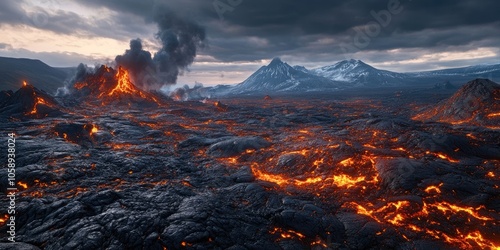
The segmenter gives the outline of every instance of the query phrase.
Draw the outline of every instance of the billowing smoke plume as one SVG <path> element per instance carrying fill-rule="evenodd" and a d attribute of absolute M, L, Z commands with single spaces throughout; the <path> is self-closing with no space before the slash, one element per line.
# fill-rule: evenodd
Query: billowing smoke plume
<path fill-rule="evenodd" d="M 155 37 L 162 43 L 161 49 L 155 53 L 153 59 L 150 52 L 143 50 L 141 39 L 134 39 L 130 41 L 130 49 L 126 51 L 123 55 L 117 56 L 115 60 L 118 66 L 122 66 L 130 72 L 136 85 L 144 89 L 158 89 L 163 85 L 176 83 L 178 75 L 182 73 L 194 61 L 198 48 L 205 47 L 205 31 L 203 27 L 191 21 L 185 20 L 179 17 L 174 13 L 163 7 L 156 6 L 153 20 L 157 23 L 159 30 Z"/>
<path fill-rule="evenodd" d="M 145 88 L 149 88 L 149 85 L 153 84 L 158 81 L 155 79 L 156 67 L 151 57 L 151 53 L 142 49 L 142 41 L 138 38 L 130 41 L 130 49 L 126 50 L 124 54 L 116 56 L 115 60 L 117 64 L 125 68 L 129 71 L 133 78 L 134 82 L 138 87 Z"/>
<path fill-rule="evenodd" d="M 197 52 L 197 47 L 204 47 L 205 33 L 204 28 L 192 22 L 178 18 L 175 14 L 169 11 L 160 10 L 155 13 L 154 20 L 158 24 L 159 30 L 157 37 L 162 43 L 162 49 L 155 54 L 154 59 L 158 64 L 159 68 L 159 71 L 163 73 L 168 83 L 175 83 L 180 71 L 184 70 L 188 65 L 192 64 Z"/>

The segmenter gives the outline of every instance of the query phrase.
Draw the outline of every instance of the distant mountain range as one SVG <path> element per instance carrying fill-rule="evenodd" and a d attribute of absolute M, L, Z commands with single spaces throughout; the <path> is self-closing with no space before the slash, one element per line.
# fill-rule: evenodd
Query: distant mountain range
<path fill-rule="evenodd" d="M 350 59 L 342 61 L 330 66 L 326 66 L 309 71 L 313 74 L 327 78 L 334 81 L 348 82 L 352 86 L 369 86 L 392 85 L 399 84 L 404 81 L 407 77 L 405 74 L 382 70 L 377 69 L 359 60 Z"/>
<path fill-rule="evenodd" d="M 70 71 L 69 69 L 60 69 L 51 67 L 39 60 L 0 57 L 0 90 L 17 90 L 22 86 L 22 82 L 26 81 L 36 87 L 53 94 L 57 91 L 57 88 L 63 86 L 66 78 L 67 78 Z"/>
<path fill-rule="evenodd" d="M 400 73 L 377 69 L 359 60 L 345 60 L 332 65 L 313 69 L 307 69 L 301 65 L 291 66 L 278 58 L 274 58 L 270 64 L 259 69 L 244 81 L 232 87 L 216 88 L 219 91 L 203 89 L 204 92 L 209 92 L 213 95 L 239 95 L 244 94 L 249 95 L 267 93 L 290 93 L 322 91 L 331 91 L 342 89 L 360 87 L 370 88 L 385 87 L 420 87 L 447 86 L 460 85 L 473 79 L 477 78 L 496 79 L 500 79 L 500 64 L 494 65 L 481 65 L 459 68 L 441 70 L 410 73 Z"/>
<path fill-rule="evenodd" d="M 224 85 L 186 90 L 184 94 L 197 99 L 212 96 L 243 95 L 285 93 L 320 92 L 332 91 L 349 88 L 409 87 L 431 87 L 440 85 L 447 86 L 459 85 L 477 78 L 482 78 L 499 81 L 500 77 L 500 64 L 492 65 L 480 65 L 458 68 L 410 73 L 399 73 L 375 68 L 359 60 L 345 60 L 331 65 L 313 69 L 308 69 L 300 65 L 292 66 L 278 58 L 274 58 L 267 66 L 263 66 L 241 83 L 234 85 Z M 58 87 L 64 86 L 64 81 L 74 74 L 74 68 L 53 68 L 38 60 L 26 59 L 20 59 L 0 57 L 0 90 L 17 90 L 24 80 L 36 87 L 54 94 Z"/>
<path fill-rule="evenodd" d="M 337 89 L 343 87 L 345 83 L 332 80 L 320 75 L 313 74 L 303 67 L 293 67 L 282 61 L 278 58 L 273 59 L 269 65 L 262 67 L 241 83 L 231 89 L 231 93 L 236 94 L 253 93 L 266 92 L 264 93 L 275 92 L 306 91 L 311 91 L 327 89 Z"/>
<path fill-rule="evenodd" d="M 227 90 L 227 94 L 257 94 L 263 92 L 267 93 L 282 92 L 317 91 L 330 91 L 340 89 L 360 87 L 430 87 L 443 84 L 461 84 L 476 78 L 483 78 L 496 79 L 500 78 L 500 64 L 494 65 L 481 65 L 462 68 L 440 70 L 412 73 L 400 73 L 377 69 L 359 60 L 354 59 L 342 61 L 332 65 L 309 70 L 302 66 L 291 66 L 275 57 L 267 66 L 262 67 L 241 83 Z"/>

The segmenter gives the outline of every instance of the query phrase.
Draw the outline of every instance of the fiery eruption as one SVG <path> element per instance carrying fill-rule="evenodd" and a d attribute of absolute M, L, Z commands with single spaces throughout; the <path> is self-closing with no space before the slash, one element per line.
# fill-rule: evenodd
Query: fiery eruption
<path fill-rule="evenodd" d="M 132 81 L 129 72 L 124 68 L 120 66 L 116 71 L 114 69 L 103 64 L 96 72 L 89 74 L 80 81 L 76 82 L 73 86 L 76 92 L 86 93 L 88 102 L 95 102 L 100 100 L 99 105 L 107 105 L 111 103 L 120 103 L 130 105 L 140 102 L 146 102 L 153 103 L 157 105 L 161 104 L 158 97 L 137 87 Z M 96 95 L 98 99 L 94 99 Z"/>
<path fill-rule="evenodd" d="M 139 90 L 133 87 L 133 85 L 131 81 L 130 80 L 128 72 L 121 67 L 119 67 L 116 74 L 117 83 L 116 87 L 111 90 L 108 94 L 108 96 L 113 96 L 114 92 L 120 93 L 137 94 L 137 93 L 141 94 Z M 104 94 L 103 92 L 101 95 Z"/>

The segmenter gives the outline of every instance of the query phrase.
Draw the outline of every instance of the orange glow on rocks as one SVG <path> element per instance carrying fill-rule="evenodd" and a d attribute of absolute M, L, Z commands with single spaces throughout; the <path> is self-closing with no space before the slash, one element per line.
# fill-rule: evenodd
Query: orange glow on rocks
<path fill-rule="evenodd" d="M 28 185 L 26 183 L 22 182 L 20 182 L 16 183 L 24 189 L 27 189 L 28 187 Z"/>
<path fill-rule="evenodd" d="M 37 114 L 38 110 L 38 105 L 43 105 L 51 107 L 49 106 L 52 106 L 48 104 L 44 99 L 40 97 L 36 97 L 36 103 L 34 105 L 33 110 L 29 113 L 32 114 Z"/>
<path fill-rule="evenodd" d="M 93 125 L 91 130 L 91 134 L 97 133 L 99 131 L 96 125 Z"/>
<path fill-rule="evenodd" d="M 350 188 L 361 182 L 365 181 L 365 177 L 364 176 L 356 177 L 351 177 L 347 175 L 334 175 L 333 178 L 335 185 L 339 186 L 340 187 Z"/>
<path fill-rule="evenodd" d="M 441 193 L 440 186 L 441 188 L 442 184 L 437 185 L 439 186 L 428 186 L 424 191 L 427 193 L 439 193 L 437 194 Z"/>
<path fill-rule="evenodd" d="M 108 96 L 113 96 L 113 94 L 117 93 L 127 93 L 132 94 L 141 92 L 138 89 L 134 88 L 132 83 L 130 80 L 129 75 L 127 71 L 121 67 L 119 67 L 116 74 L 116 78 L 118 82 L 115 88 L 111 90 L 108 94 Z"/>
<path fill-rule="evenodd" d="M 270 182 L 275 183 L 281 186 L 289 183 L 289 180 L 285 177 L 278 175 L 276 175 L 264 173 L 261 171 L 257 169 L 252 169 L 254 174 L 257 178 L 261 180 Z"/>

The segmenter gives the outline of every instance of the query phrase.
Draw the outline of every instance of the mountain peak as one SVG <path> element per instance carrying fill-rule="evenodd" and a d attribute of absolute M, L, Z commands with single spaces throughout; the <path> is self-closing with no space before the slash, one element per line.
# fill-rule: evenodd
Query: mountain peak
<path fill-rule="evenodd" d="M 496 83 L 488 79 L 477 78 L 477 79 L 470 81 L 465 85 L 464 84 L 464 88 L 477 87 L 485 88 L 489 89 L 498 88 L 500 87 L 499 84 Z"/>
<path fill-rule="evenodd" d="M 470 96 L 470 98 L 477 98 L 483 100 L 490 98 L 491 96 L 500 94 L 500 85 L 494 82 L 487 79 L 479 78 L 468 82 L 459 89 L 455 95 L 455 99 L 461 99 L 468 100 Z"/>
<path fill-rule="evenodd" d="M 276 57 L 269 63 L 268 67 L 269 66 L 273 66 L 278 65 L 285 63 L 280 59 L 282 58 Z"/>
<path fill-rule="evenodd" d="M 342 62 L 351 63 L 356 63 L 363 62 L 361 60 L 353 59 L 345 59 L 347 60 L 343 60 Z"/>
<path fill-rule="evenodd" d="M 312 89 L 334 89 L 339 87 L 337 83 L 325 78 L 313 74 L 303 67 L 297 66 L 293 67 L 279 58 L 274 58 L 267 66 L 263 66 L 244 81 L 232 89 L 232 93 L 280 92 L 285 91 L 306 91 Z"/>
<path fill-rule="evenodd" d="M 337 65 L 352 65 L 353 67 L 362 66 L 367 66 L 372 67 L 360 60 L 354 59 L 347 59 L 349 60 L 344 60 L 337 63 Z"/>

